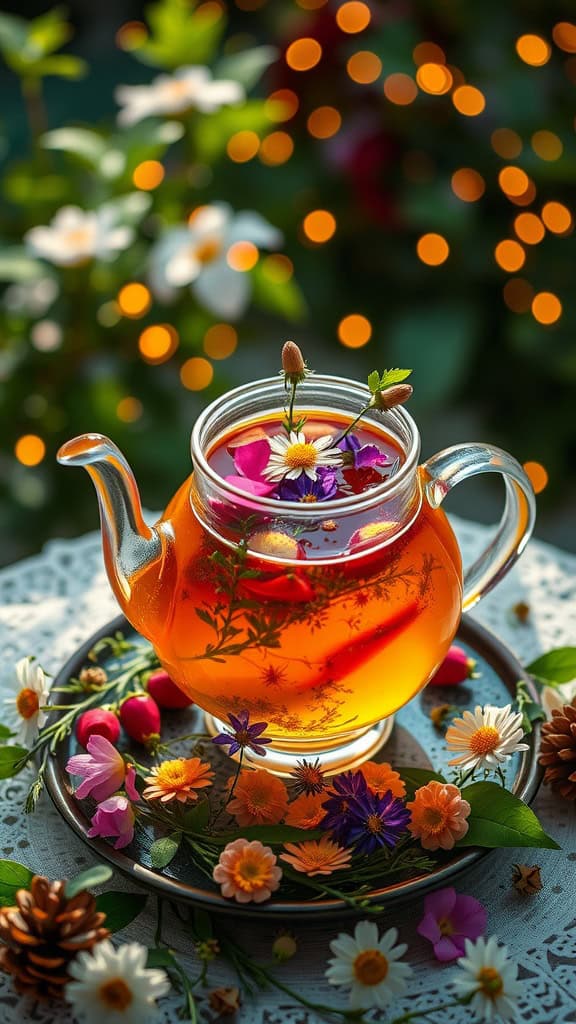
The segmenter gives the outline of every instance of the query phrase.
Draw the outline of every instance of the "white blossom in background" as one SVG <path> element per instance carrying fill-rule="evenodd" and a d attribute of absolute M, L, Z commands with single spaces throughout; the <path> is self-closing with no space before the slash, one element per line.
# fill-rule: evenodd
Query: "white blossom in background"
<path fill-rule="evenodd" d="M 59 292 L 58 284 L 54 278 L 45 276 L 32 280 L 15 283 L 6 288 L 2 300 L 4 307 L 11 312 L 22 313 L 31 316 L 42 316 L 54 302 L 58 296 Z"/>
<path fill-rule="evenodd" d="M 29 655 L 19 660 L 15 667 L 15 677 L 8 683 L 8 688 L 13 691 L 12 695 L 4 700 L 4 712 L 3 721 L 16 734 L 15 741 L 30 749 L 47 718 L 47 713 L 41 710 L 48 703 L 49 693 L 49 685 L 43 670 Z"/>
<path fill-rule="evenodd" d="M 238 82 L 231 80 L 214 80 L 209 67 L 199 66 L 185 66 L 180 68 L 172 75 L 163 74 L 156 77 L 150 84 L 137 86 L 121 85 L 115 91 L 115 99 L 122 108 L 118 115 L 118 124 L 125 126 L 130 126 L 148 117 L 176 115 L 190 109 L 194 109 L 204 113 L 213 113 L 223 106 L 242 102 L 245 98 L 245 90 Z"/>
<path fill-rule="evenodd" d="M 259 248 L 278 248 L 282 243 L 282 234 L 259 214 L 252 211 L 234 212 L 228 204 L 218 202 L 199 208 L 186 227 L 170 229 L 159 239 L 152 251 L 149 275 L 149 281 L 153 292 L 164 301 L 171 300 L 178 288 L 190 285 L 195 296 L 204 307 L 215 314 L 233 320 L 240 317 L 250 302 L 251 290 L 250 274 L 232 268 L 227 261 L 227 253 L 236 242 L 250 242 Z"/>
<path fill-rule="evenodd" d="M 113 260 L 121 250 L 126 249 L 132 242 L 134 235 L 132 228 L 126 225 L 118 224 L 118 212 L 114 205 L 106 204 L 96 210 L 86 211 L 76 206 L 66 206 L 59 209 L 49 225 L 37 226 L 29 230 L 24 237 L 29 252 L 34 256 L 43 258 L 58 266 L 71 266 L 84 263 L 93 258 L 108 261 Z"/>
<path fill-rule="evenodd" d="M 76 1019 L 83 1024 L 146 1024 L 158 1019 L 160 1013 L 155 1000 L 167 994 L 170 988 L 170 983 L 164 970 L 146 968 L 147 948 L 138 942 L 126 943 L 116 949 L 108 939 L 98 943 L 91 952 L 82 951 L 74 959 L 68 971 L 73 979 L 65 988 L 65 998 L 72 1006 Z"/>

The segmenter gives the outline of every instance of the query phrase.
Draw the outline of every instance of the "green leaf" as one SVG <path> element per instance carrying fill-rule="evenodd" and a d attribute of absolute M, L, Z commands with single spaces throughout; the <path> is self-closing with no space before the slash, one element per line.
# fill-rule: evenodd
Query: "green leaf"
<path fill-rule="evenodd" d="M 11 54 L 18 55 L 25 47 L 28 34 L 28 27 L 25 20 L 16 16 L 5 13 L 0 13 L 0 50 L 5 54 Z"/>
<path fill-rule="evenodd" d="M 406 369 L 392 368 L 392 369 L 384 371 L 380 380 L 379 389 L 382 390 L 395 384 L 400 383 L 407 379 L 412 373 L 412 369 Z"/>
<path fill-rule="evenodd" d="M 146 63 L 167 69 L 175 69 L 181 65 L 210 64 L 225 28 L 226 20 L 218 10 L 214 11 L 209 9 L 192 11 L 188 0 L 161 0 L 145 9 L 146 17 L 150 27 L 149 37 L 139 46 L 132 51 L 136 57 Z"/>
<path fill-rule="evenodd" d="M 65 127 L 46 133 L 41 137 L 40 142 L 45 149 L 62 151 L 81 157 L 93 166 L 97 166 L 107 150 L 106 143 L 98 133 L 89 129 L 81 128 Z"/>
<path fill-rule="evenodd" d="M 157 947 L 148 949 L 148 955 L 146 964 L 147 968 L 174 968 L 174 958 L 169 949 Z"/>
<path fill-rule="evenodd" d="M 115 225 L 119 223 L 126 225 L 134 226 L 139 223 L 150 207 L 152 200 L 150 195 L 140 192 L 133 192 L 115 198 L 102 205 L 101 210 L 109 211 L 112 214 Z"/>
<path fill-rule="evenodd" d="M 88 71 L 88 64 L 82 59 L 73 55 L 64 54 L 47 57 L 35 62 L 29 69 L 28 74 L 34 77 L 42 77 L 53 76 L 76 80 L 85 76 Z"/>
<path fill-rule="evenodd" d="M 553 838 L 546 834 L 533 811 L 517 797 L 501 786 L 495 783 L 481 781 L 462 788 L 462 797 L 470 803 L 471 811 L 468 821 L 469 829 L 466 835 L 456 843 L 457 847 L 479 846 L 491 848 L 510 847 L 533 847 L 553 849 L 560 848 Z"/>
<path fill-rule="evenodd" d="M 368 376 L 368 386 L 373 394 L 377 393 L 380 389 L 380 374 L 377 370 L 373 370 Z"/>
<path fill-rule="evenodd" d="M 118 891 L 110 891 L 97 895 L 96 900 L 96 910 L 106 914 L 106 927 L 113 933 L 126 927 L 144 910 L 147 900 L 147 896 L 143 894 Z"/>
<path fill-rule="evenodd" d="M 23 769 L 24 765 L 17 767 L 18 763 L 29 753 L 27 749 L 21 746 L 7 746 L 0 748 L 0 779 L 5 779 L 13 776 Z"/>
<path fill-rule="evenodd" d="M 28 26 L 26 52 L 27 59 L 31 60 L 51 54 L 68 42 L 72 35 L 72 27 L 66 20 L 64 9 L 60 7 L 56 7 L 31 21 Z"/>
<path fill-rule="evenodd" d="M 8 738 L 12 735 L 11 731 L 7 726 L 0 724 L 0 740 Z"/>
<path fill-rule="evenodd" d="M 194 807 L 186 811 L 183 817 L 184 824 L 187 829 L 196 833 L 200 833 L 206 829 L 210 816 L 210 809 L 209 800 L 202 799 L 197 802 Z"/>
<path fill-rule="evenodd" d="M 66 883 L 65 890 L 66 899 L 70 899 L 78 893 L 82 891 L 102 884 L 109 880 L 113 875 L 113 871 L 109 866 L 101 864 L 97 864 L 90 867 Z"/>
<path fill-rule="evenodd" d="M 301 290 L 292 277 L 285 281 L 275 281 L 267 274 L 265 261 L 260 261 L 251 273 L 253 285 L 253 303 L 261 308 L 280 315 L 294 322 L 301 321 L 307 308 Z"/>
<path fill-rule="evenodd" d="M 407 799 L 412 799 L 416 790 L 432 781 L 447 782 L 441 774 L 428 769 L 407 766 L 395 768 L 406 785 L 407 795 Z"/>
<path fill-rule="evenodd" d="M 287 842 L 301 842 L 309 839 L 313 840 L 321 838 L 326 833 L 320 829 L 302 829 L 287 825 L 278 825 L 274 826 L 260 825 L 240 829 L 235 833 L 226 837 L 226 844 L 233 838 L 243 837 L 249 840 L 258 840 L 264 844 L 273 845 L 283 844 Z"/>
<path fill-rule="evenodd" d="M 576 647 L 561 647 L 553 650 L 541 656 L 525 667 L 526 671 L 552 686 L 569 682 L 576 678 Z"/>
<path fill-rule="evenodd" d="M 33 877 L 33 872 L 23 865 L 10 860 L 0 860 L 0 906 L 12 906 L 15 902 L 15 894 L 20 888 L 28 889 Z"/>
<path fill-rule="evenodd" d="M 264 101 L 253 99 L 235 107 L 223 107 L 214 113 L 197 116 L 191 126 L 198 157 L 205 162 L 210 163 L 223 154 L 230 136 L 241 130 L 251 130 L 260 136 L 270 129 L 271 121 L 269 111 Z"/>
<path fill-rule="evenodd" d="M 180 846 L 182 835 L 181 833 L 174 833 L 173 835 L 160 838 L 153 843 L 150 849 L 150 855 L 152 867 L 160 869 L 166 867 L 174 858 Z"/>
<path fill-rule="evenodd" d="M 223 57 L 216 65 L 213 76 L 218 79 L 232 79 L 238 82 L 248 91 L 257 83 L 263 73 L 279 57 L 279 52 L 274 46 L 262 45 Z"/>

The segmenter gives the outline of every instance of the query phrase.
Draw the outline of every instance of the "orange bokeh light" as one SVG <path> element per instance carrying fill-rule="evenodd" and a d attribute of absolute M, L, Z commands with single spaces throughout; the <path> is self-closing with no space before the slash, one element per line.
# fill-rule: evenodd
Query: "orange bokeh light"
<path fill-rule="evenodd" d="M 151 294 L 148 288 L 140 282 L 132 282 L 123 286 L 120 290 L 117 296 L 117 303 L 120 310 L 124 316 L 131 318 L 138 318 L 146 314 L 150 310 L 152 299 Z"/>
<path fill-rule="evenodd" d="M 262 265 L 262 272 L 272 283 L 279 284 L 285 283 L 293 277 L 294 270 L 294 266 L 291 260 L 285 254 L 272 254 L 264 258 Z"/>
<path fill-rule="evenodd" d="M 206 332 L 204 336 L 203 343 L 204 352 L 212 359 L 220 360 L 229 357 L 236 349 L 238 342 L 238 334 L 234 327 L 225 323 L 217 323 L 210 327 Z"/>
<path fill-rule="evenodd" d="M 477 116 L 484 111 L 486 104 L 485 98 L 483 94 L 478 88 L 468 85 L 460 85 L 454 92 L 452 96 L 452 101 L 457 111 L 465 116 Z"/>
<path fill-rule="evenodd" d="M 523 468 L 529 478 L 536 495 L 544 490 L 548 483 L 549 478 L 545 467 L 540 463 L 533 461 L 528 461 L 523 464 Z"/>
<path fill-rule="evenodd" d="M 287 162 L 293 154 L 294 148 L 294 143 L 292 138 L 287 132 L 281 131 L 275 131 L 266 136 L 261 143 L 259 155 L 260 161 L 268 166 L 278 166 Z"/>
<path fill-rule="evenodd" d="M 363 31 L 369 25 L 371 18 L 371 12 L 368 6 L 360 0 L 348 0 L 338 8 L 336 15 L 336 20 L 339 27 L 344 33 L 353 34 Z"/>
<path fill-rule="evenodd" d="M 345 346 L 351 348 L 359 348 L 368 343 L 372 335 L 372 326 L 369 320 L 364 316 L 360 314 L 350 314 L 342 319 L 339 324 L 337 332 L 340 342 Z"/>
<path fill-rule="evenodd" d="M 450 250 L 448 243 L 442 235 L 435 233 L 427 233 L 420 237 L 417 243 L 417 255 L 422 262 L 429 266 L 438 266 L 442 264 L 447 260 Z"/>
<path fill-rule="evenodd" d="M 307 214 L 303 221 L 302 225 L 305 236 L 311 241 L 318 244 L 324 243 L 332 238 L 336 230 L 336 220 L 333 214 L 326 210 L 318 209 Z"/>
<path fill-rule="evenodd" d="M 526 173 L 521 168 L 511 165 L 502 168 L 498 175 L 498 179 L 500 187 L 504 193 L 510 196 L 522 196 L 529 187 L 530 181 Z"/>
<path fill-rule="evenodd" d="M 347 64 L 347 72 L 350 78 L 355 82 L 359 84 L 369 84 L 377 80 L 382 71 L 382 62 L 378 56 L 371 51 L 358 51 L 349 58 Z"/>
<path fill-rule="evenodd" d="M 495 248 L 494 255 L 497 264 L 504 270 L 510 272 L 515 272 L 523 266 L 526 258 L 525 251 L 521 245 L 515 240 L 507 239 L 498 243 Z"/>
<path fill-rule="evenodd" d="M 451 179 L 451 186 L 454 193 L 461 200 L 467 202 L 474 202 L 481 198 L 485 191 L 485 183 L 483 177 L 475 170 L 471 168 L 461 168 L 454 172 Z"/>
<path fill-rule="evenodd" d="M 140 400 L 132 396 L 127 396 L 118 402 L 116 409 L 116 415 L 122 422 L 129 423 L 135 422 L 143 415 L 143 406 Z"/>
<path fill-rule="evenodd" d="M 530 65 L 536 67 L 541 66 L 547 63 L 551 54 L 551 48 L 548 42 L 540 36 L 531 34 L 525 34 L 518 38 L 516 42 L 516 51 L 521 60 Z"/>
<path fill-rule="evenodd" d="M 397 105 L 403 106 L 408 105 L 413 102 L 416 98 L 418 91 L 416 84 L 412 78 L 408 75 L 403 73 L 393 73 L 386 77 L 383 87 L 384 94 L 389 101 Z"/>
<path fill-rule="evenodd" d="M 552 31 L 552 36 L 555 43 L 559 48 L 569 53 L 576 53 L 576 25 L 568 22 L 559 22 L 554 27 Z"/>
<path fill-rule="evenodd" d="M 228 140 L 226 147 L 227 154 L 232 161 L 238 163 L 244 163 L 256 156 L 260 147 L 260 139 L 256 132 L 249 130 L 242 130 L 233 134 Z"/>
<path fill-rule="evenodd" d="M 201 391 L 208 387 L 212 382 L 214 375 L 214 371 L 210 362 L 206 359 L 202 357 L 192 357 L 185 362 L 181 367 L 180 372 L 180 379 L 184 387 L 192 391 Z"/>
<path fill-rule="evenodd" d="M 540 292 L 534 296 L 531 307 L 534 318 L 540 323 L 544 325 L 550 325 L 556 322 L 560 317 L 562 313 L 562 304 L 556 295 L 550 292 Z"/>
<path fill-rule="evenodd" d="M 259 257 L 259 252 L 255 244 L 249 241 L 237 241 L 231 245 L 226 254 L 226 260 L 231 269 L 241 272 L 246 272 L 254 268 L 258 261 Z"/>
<path fill-rule="evenodd" d="M 288 46 L 285 57 L 286 62 L 291 69 L 296 71 L 303 72 L 309 70 L 318 64 L 322 56 L 322 48 L 316 39 L 309 37 L 304 37 L 294 41 Z"/>
<path fill-rule="evenodd" d="M 307 127 L 310 134 L 314 137 L 320 139 L 326 139 L 335 135 L 339 130 L 342 123 L 342 119 L 338 110 L 331 106 L 321 106 L 312 111 L 307 120 Z"/>
<path fill-rule="evenodd" d="M 145 328 L 140 335 L 138 345 L 141 355 L 146 362 L 153 364 L 159 364 L 170 358 L 178 347 L 179 340 L 176 330 L 169 324 L 157 324 Z"/>
<path fill-rule="evenodd" d="M 554 161 L 560 158 L 563 152 L 563 144 L 559 136 L 552 132 L 547 130 L 540 130 L 533 134 L 531 140 L 531 144 L 534 151 L 540 158 L 546 161 Z"/>
<path fill-rule="evenodd" d="M 46 452 L 46 446 L 43 440 L 38 435 L 32 434 L 27 434 L 20 437 L 17 441 L 14 448 L 15 455 L 18 461 L 23 465 L 29 467 L 33 467 L 39 464 L 44 459 Z"/>
<path fill-rule="evenodd" d="M 125 51 L 129 52 L 139 48 L 146 40 L 148 36 L 148 31 L 146 26 L 143 22 L 137 21 L 130 21 L 120 26 L 116 33 L 115 40 L 117 47 Z"/>
<path fill-rule="evenodd" d="M 502 129 L 496 129 L 491 136 L 491 141 L 492 147 L 497 154 L 505 159 L 514 159 L 519 156 L 522 150 L 522 141 L 519 135 L 513 130 L 504 128 Z"/>
<path fill-rule="evenodd" d="M 439 64 L 446 64 L 446 56 L 442 48 L 433 42 L 425 41 L 417 44 L 413 51 L 412 56 L 415 64 L 419 66 L 429 62 Z"/>
<path fill-rule="evenodd" d="M 419 66 L 416 75 L 416 80 L 419 87 L 425 92 L 435 95 L 441 95 L 447 93 L 452 86 L 453 82 L 452 74 L 446 66 L 442 64 L 427 62 Z"/>
<path fill-rule="evenodd" d="M 541 220 L 535 213 L 520 213 L 515 219 L 514 224 L 514 229 L 520 240 L 525 243 L 534 245 L 540 243 L 543 239 L 545 235 L 545 229 Z"/>
<path fill-rule="evenodd" d="M 297 113 L 299 106 L 299 99 L 296 93 L 290 89 L 279 89 L 270 94 L 265 103 L 265 111 L 267 115 L 272 121 L 279 122 L 284 122 L 289 120 Z"/>
<path fill-rule="evenodd" d="M 503 293 L 504 300 L 509 309 L 516 313 L 524 313 L 530 311 L 534 292 L 534 288 L 528 281 L 522 278 L 512 278 L 504 284 Z"/>
<path fill-rule="evenodd" d="M 552 233 L 559 234 L 565 234 L 571 230 L 573 222 L 571 213 L 566 206 L 558 202 L 550 201 L 543 206 L 541 216 L 545 225 Z"/>
<path fill-rule="evenodd" d="M 132 178 L 134 186 L 140 190 L 149 191 L 154 189 L 160 185 L 164 178 L 165 172 L 163 165 L 158 160 L 146 160 L 137 165 L 133 172 Z"/>

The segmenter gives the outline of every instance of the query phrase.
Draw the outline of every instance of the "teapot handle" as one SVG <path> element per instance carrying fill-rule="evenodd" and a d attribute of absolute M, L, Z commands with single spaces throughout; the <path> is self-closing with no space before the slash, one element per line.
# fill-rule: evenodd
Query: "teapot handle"
<path fill-rule="evenodd" d="M 465 479 L 486 472 L 497 472 L 503 476 L 506 490 L 505 508 L 497 532 L 483 552 L 463 574 L 463 610 L 469 610 L 502 579 L 523 551 L 533 531 L 536 507 L 533 487 L 521 466 L 509 453 L 488 444 L 469 443 L 450 447 L 436 454 L 422 465 L 425 497 L 433 509 L 438 508 L 450 490 Z"/>

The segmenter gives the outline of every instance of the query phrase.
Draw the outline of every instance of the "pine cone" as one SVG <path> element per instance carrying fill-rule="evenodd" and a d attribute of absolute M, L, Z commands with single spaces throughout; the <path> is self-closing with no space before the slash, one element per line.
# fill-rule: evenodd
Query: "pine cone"
<path fill-rule="evenodd" d="M 0 971 L 14 975 L 16 991 L 29 994 L 35 998 L 62 997 L 64 987 L 69 980 L 68 967 L 79 950 L 90 950 L 95 944 L 108 936 L 110 932 L 102 926 L 106 915 L 96 911 L 95 898 L 85 890 L 70 899 L 65 899 L 65 881 L 50 882 L 46 877 L 36 876 L 32 880 L 30 890 L 22 889 L 16 893 L 16 906 L 0 908 L 0 938 L 6 945 L 0 947 Z"/>
<path fill-rule="evenodd" d="M 562 797 L 576 801 L 576 706 L 572 704 L 553 710 L 551 720 L 543 725 L 539 761 L 545 768 L 544 782 L 550 784 Z"/>

